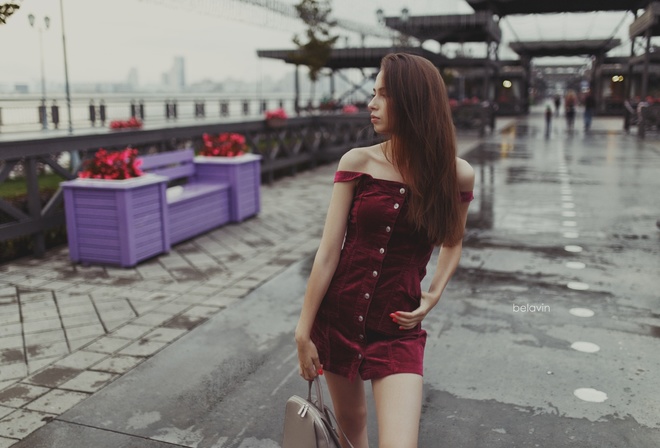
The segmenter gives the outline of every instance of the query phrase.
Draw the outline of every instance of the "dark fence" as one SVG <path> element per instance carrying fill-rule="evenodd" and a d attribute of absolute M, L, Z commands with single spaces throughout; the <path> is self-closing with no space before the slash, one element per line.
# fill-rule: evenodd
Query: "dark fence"
<path fill-rule="evenodd" d="M 26 204 L 22 208 L 0 196 L 0 242 L 30 235 L 33 240 L 34 254 L 41 257 L 45 251 L 45 235 L 49 230 L 64 225 L 63 196 L 60 188 L 46 201 L 39 185 L 39 175 L 45 170 L 50 170 L 66 181 L 77 177 L 80 161 L 92 156 L 100 146 L 107 150 L 120 149 L 130 146 L 138 149 L 141 154 L 176 150 L 186 147 L 201 148 L 202 135 L 206 133 L 215 134 L 230 132 L 243 134 L 252 152 L 262 154 L 262 179 L 271 182 L 277 173 L 295 174 L 297 170 L 339 158 L 347 150 L 354 146 L 370 144 L 374 141 L 374 135 L 365 113 L 352 115 L 329 115 L 292 118 L 277 126 L 270 126 L 263 120 L 175 127 L 146 130 L 128 130 L 16 141 L 0 141 L 0 185 L 13 176 L 25 183 L 27 190 Z"/>

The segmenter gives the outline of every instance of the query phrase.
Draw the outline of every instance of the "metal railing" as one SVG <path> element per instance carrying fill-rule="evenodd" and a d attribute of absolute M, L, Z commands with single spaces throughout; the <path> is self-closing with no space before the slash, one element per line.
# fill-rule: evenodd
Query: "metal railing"
<path fill-rule="evenodd" d="M 77 95 L 71 100 L 72 126 L 76 130 L 107 127 L 112 120 L 126 120 L 133 116 L 150 125 L 164 125 L 169 123 L 207 120 L 214 122 L 224 119 L 249 118 L 263 117 L 265 110 L 282 108 L 290 115 L 296 115 L 294 94 L 290 93 L 272 93 L 267 95 L 203 93 L 195 94 L 157 94 L 139 93 L 131 94 Z M 0 96 L 0 133 L 33 132 L 69 128 L 68 117 L 65 97 L 53 96 L 42 105 L 41 99 L 32 95 Z M 308 94 L 302 94 L 299 100 L 299 112 L 311 108 L 319 108 L 319 101 L 311 99 Z"/>
<path fill-rule="evenodd" d="M 229 123 L 203 124 L 143 130 L 129 130 L 99 134 L 90 132 L 80 135 L 8 141 L 0 141 L 0 185 L 18 173 L 27 188 L 27 205 L 23 210 L 0 196 L 0 241 L 31 235 L 34 245 L 34 254 L 41 257 L 45 252 L 45 234 L 48 230 L 64 224 L 63 197 L 61 187 L 46 201 L 42 197 L 39 185 L 39 174 L 46 168 L 65 180 L 76 178 L 80 163 L 76 162 L 90 157 L 100 147 L 110 150 L 130 146 L 138 149 L 141 154 L 175 150 L 185 147 L 201 148 L 202 134 L 209 133 L 237 132 L 244 135 L 251 152 L 262 154 L 262 178 L 271 182 L 277 173 L 295 174 L 297 170 L 338 158 L 351 147 L 369 144 L 374 141 L 374 135 L 365 113 L 352 115 L 323 115 L 287 119 L 281 127 L 269 127 L 265 120 L 257 120 Z M 69 162 L 63 161 L 62 153 L 70 154 Z"/>

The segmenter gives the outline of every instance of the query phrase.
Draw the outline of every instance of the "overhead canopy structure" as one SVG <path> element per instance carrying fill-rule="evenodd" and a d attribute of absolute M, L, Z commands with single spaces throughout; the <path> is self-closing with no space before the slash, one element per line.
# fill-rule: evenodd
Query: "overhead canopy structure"
<path fill-rule="evenodd" d="M 419 47 L 385 47 L 363 48 L 333 48 L 329 58 L 325 64 L 325 67 L 335 70 L 354 68 L 379 68 L 382 59 L 386 54 L 394 52 L 404 52 L 421 56 L 426 58 L 434 62 L 439 55 L 438 54 Z M 292 50 L 257 50 L 257 56 L 265 58 L 278 59 L 291 64 L 298 64 L 302 54 L 301 50 L 294 49 Z"/>
<path fill-rule="evenodd" d="M 526 58 L 553 56 L 601 56 L 614 48 L 618 47 L 621 43 L 620 39 L 605 39 L 603 40 L 547 41 L 513 42 L 509 44 L 510 48 L 519 55 Z"/>
<path fill-rule="evenodd" d="M 491 14 L 484 12 L 479 12 L 474 14 L 417 16 L 404 18 L 398 17 L 386 17 L 385 22 L 386 26 L 423 41 L 434 40 L 442 44 L 450 42 L 500 42 L 502 36 L 500 27 Z"/>
<path fill-rule="evenodd" d="M 660 35 L 660 2 L 654 2 L 649 5 L 645 12 L 630 25 L 629 32 L 630 37 L 634 38 L 646 35 L 648 32 L 652 36 L 656 36 Z"/>
<path fill-rule="evenodd" d="M 538 0 L 466 0 L 469 5 L 476 11 L 490 11 L 499 16 L 526 14 L 561 13 L 591 12 L 598 11 L 624 11 L 641 9 L 646 7 L 652 0 L 554 0 L 550 1 Z"/>

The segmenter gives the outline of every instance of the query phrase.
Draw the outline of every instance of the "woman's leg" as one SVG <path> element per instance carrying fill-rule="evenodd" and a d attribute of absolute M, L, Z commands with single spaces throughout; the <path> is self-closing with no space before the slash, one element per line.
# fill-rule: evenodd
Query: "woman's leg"
<path fill-rule="evenodd" d="M 347 378 L 325 371 L 324 373 L 333 404 L 334 412 L 340 426 L 343 431 L 349 439 L 354 448 L 369 448 L 367 433 L 367 413 L 365 393 L 363 380 L 358 377 L 351 382 Z M 348 448 L 348 446 L 342 438 L 342 444 L 344 448 Z"/>
<path fill-rule="evenodd" d="M 404 373 L 392 375 L 372 381 L 378 423 L 379 443 L 379 448 L 416 448 L 418 444 L 418 437 L 421 412 L 423 381 L 421 375 Z"/>

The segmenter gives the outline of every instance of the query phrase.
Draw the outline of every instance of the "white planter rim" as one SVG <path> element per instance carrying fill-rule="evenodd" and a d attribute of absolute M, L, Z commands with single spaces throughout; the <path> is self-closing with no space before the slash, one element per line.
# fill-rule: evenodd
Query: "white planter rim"
<path fill-rule="evenodd" d="M 196 156 L 194 159 L 195 162 L 200 163 L 207 163 L 230 164 L 236 164 L 249 162 L 261 160 L 263 156 L 256 154 L 249 153 L 234 157 L 203 156 Z"/>
<path fill-rule="evenodd" d="M 146 173 L 141 176 L 127 179 L 101 179 L 79 178 L 68 181 L 62 182 L 59 184 L 63 187 L 84 188 L 104 188 L 108 189 L 131 188 L 137 186 L 147 185 L 164 182 L 168 182 L 168 177 L 150 173 Z"/>

